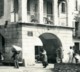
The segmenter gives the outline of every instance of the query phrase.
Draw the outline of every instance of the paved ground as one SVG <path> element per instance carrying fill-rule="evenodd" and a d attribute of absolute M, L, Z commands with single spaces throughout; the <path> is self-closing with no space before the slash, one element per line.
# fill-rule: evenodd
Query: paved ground
<path fill-rule="evenodd" d="M 49 64 L 47 68 L 43 68 L 41 64 L 38 64 L 34 66 L 22 67 L 18 68 L 20 69 L 16 69 L 12 66 L 1 66 L 0 68 L 0 72 L 53 72 L 53 69 L 54 65 L 53 64 Z"/>

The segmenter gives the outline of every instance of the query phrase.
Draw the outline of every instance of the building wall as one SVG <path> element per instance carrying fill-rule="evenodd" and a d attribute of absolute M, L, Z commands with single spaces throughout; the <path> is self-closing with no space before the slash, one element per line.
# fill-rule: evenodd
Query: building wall
<path fill-rule="evenodd" d="M 34 52 L 35 43 L 34 45 L 35 39 L 35 38 L 39 38 L 40 35 L 44 33 L 50 33 L 54 34 L 61 40 L 63 53 L 64 57 L 63 55 L 64 59 L 63 57 L 63 62 L 66 63 L 68 62 L 69 56 L 68 55 L 70 46 L 73 46 L 72 35 L 72 30 L 71 29 L 63 28 L 59 28 L 53 27 L 55 28 L 48 27 L 50 28 L 46 27 L 48 28 L 44 27 L 32 26 L 28 26 L 24 25 L 22 27 L 22 40 L 23 54 L 23 58 L 25 58 L 25 60 L 27 63 L 28 64 L 34 64 L 35 62 L 35 52 L 34 54 L 35 50 Z M 33 33 L 33 36 L 28 36 L 28 34 L 27 34 L 29 31 Z"/>
<path fill-rule="evenodd" d="M 37 39 L 40 35 L 47 32 L 47 33 L 51 33 L 56 35 L 61 40 L 63 48 L 64 59 L 63 60 L 64 62 L 68 62 L 68 57 L 69 47 L 72 46 L 73 46 L 73 41 L 74 39 L 72 37 L 72 30 L 69 28 L 64 27 L 66 26 L 66 23 L 68 24 L 68 27 L 72 27 L 72 23 L 74 16 L 73 11 L 74 13 L 75 7 L 74 9 L 75 0 L 71 1 L 73 0 L 67 0 L 68 4 L 67 9 L 68 9 L 67 14 L 68 14 L 67 16 L 67 23 L 66 21 L 65 19 L 59 21 L 62 23 L 62 22 L 66 22 L 64 25 L 62 24 L 62 25 L 58 22 L 57 21 L 54 25 L 60 26 L 65 26 L 63 27 L 49 27 L 41 26 L 43 27 L 33 26 L 25 26 L 23 25 L 22 29 L 19 25 L 17 29 L 16 26 L 17 25 L 13 25 L 11 24 L 13 23 L 8 23 L 8 27 L 6 29 L 3 25 L 0 29 L 1 36 L 2 35 L 5 39 L 5 50 L 6 48 L 5 53 L 6 53 L 5 57 L 9 57 L 10 58 L 6 58 L 6 59 L 10 59 L 11 55 L 8 53 L 12 53 L 11 54 L 13 53 L 10 51 L 13 44 L 15 44 L 21 47 L 22 47 L 23 54 L 22 57 L 25 58 L 26 62 L 29 63 L 33 64 L 35 63 L 34 56 L 35 58 L 34 53 L 34 45 L 35 47 L 34 41 L 37 36 Z M 11 9 L 11 0 L 4 0 L 4 14 L 0 19 L 0 25 L 2 25 L 6 24 L 5 21 L 9 21 L 10 22 L 11 18 L 11 12 L 12 14 Z M 19 1 L 19 20 L 22 22 L 27 22 L 27 16 L 25 16 L 27 12 L 27 9 L 25 9 L 27 5 L 23 5 L 27 3 L 26 2 L 26 0 L 25 1 L 25 2 L 20 0 Z M 33 3 L 35 3 L 31 1 L 31 6 L 32 4 L 31 11 L 33 12 L 34 7 Z M 31 34 L 33 31 L 33 36 L 29 36 L 27 35 L 30 30 Z M 46 11 L 47 9 L 45 8 L 46 4 L 46 1 L 44 4 L 44 12 L 47 13 Z M 8 56 L 10 55 L 10 57 Z M 62 19 L 62 16 L 61 17 Z M 60 24 L 57 24 L 58 23 Z"/>
<path fill-rule="evenodd" d="M 6 29 L 4 26 L 1 26 L 0 30 L 0 34 L 3 36 L 5 45 L 5 49 L 3 53 L 4 57 L 4 61 L 10 61 L 11 60 L 12 52 L 12 46 L 14 45 L 18 46 L 22 48 L 22 36 L 21 32 L 22 34 L 21 30 L 21 26 L 17 24 L 10 24 L 12 25 L 7 25 Z M 22 58 L 22 57 L 23 56 L 19 57 Z M 20 54 L 21 56 L 21 53 Z"/>
<path fill-rule="evenodd" d="M 74 11 L 73 11 L 73 21 L 72 21 L 73 22 L 72 24 L 74 28 L 74 31 L 73 32 L 74 35 L 73 36 L 74 45 L 75 43 L 79 43 L 79 49 L 80 49 L 80 18 L 79 18 L 79 15 L 80 15 L 79 11 L 80 11 L 80 1 L 79 0 L 74 0 L 74 3 L 73 3 L 74 6 L 73 7 L 74 8 Z M 79 24 L 78 24 L 78 30 L 76 30 L 76 22 L 79 22 Z M 77 10 L 76 10 L 76 6 L 77 6 Z M 78 2 L 76 3 L 76 1 Z M 78 49 L 78 48 L 75 48 Z M 78 47 L 78 46 L 77 46 Z"/>
<path fill-rule="evenodd" d="M 1 24 L 5 24 L 5 21 L 14 21 L 14 20 L 12 20 L 14 18 L 13 12 L 12 12 L 13 10 L 10 9 L 12 8 L 12 3 L 11 3 L 12 1 L 11 0 L 4 0 L 4 16 L 1 17 L 0 22 Z M 69 12 L 68 13 L 69 15 L 67 15 L 68 17 L 67 17 L 68 18 L 68 26 L 70 26 L 70 27 L 72 26 L 72 11 L 73 11 L 73 7 L 74 7 L 73 5 L 70 4 L 73 3 L 73 1 L 68 1 L 68 2 L 70 6 L 69 6 L 69 8 L 68 8 L 69 10 L 68 10 Z M 17 21 L 21 21 L 21 19 L 24 20 L 24 19 L 22 19 L 23 14 L 27 15 L 25 13 L 22 13 L 22 11 L 23 9 L 22 8 L 23 6 L 21 1 L 18 1 L 19 2 L 19 12 L 18 12 L 18 16 L 19 17 Z M 31 6 L 30 7 L 31 9 L 30 11 L 32 11 L 33 12 L 34 11 L 34 4 L 33 3 L 36 3 L 31 1 L 30 1 Z M 63 17 L 61 17 L 61 19 L 59 20 L 59 23 L 61 22 L 64 22 L 65 21 L 66 22 L 66 19 L 65 19 L 66 17 L 63 16 Z M 43 10 L 44 10 L 44 13 L 46 13 L 46 11 L 47 9 L 46 9 L 46 2 L 44 1 L 44 7 L 43 7 L 44 9 Z M 62 26 L 66 26 L 66 24 L 63 23 Z M 24 11 L 26 10 L 27 11 L 27 9 L 25 9 Z M 25 19 L 25 22 L 26 22 L 26 19 Z M 61 24 L 58 24 L 58 25 L 61 25 Z M 70 15 L 71 17 L 69 17 Z M 28 15 L 26 17 L 28 16 L 29 17 Z M 13 17 L 13 18 L 10 17 Z M 29 19 L 29 18 L 26 18 Z M 71 12 L 69 13 L 69 12 Z M 57 13 L 57 14 L 59 14 Z M 45 16 L 45 14 L 44 15 Z M 55 24 L 55 25 L 57 25 Z M 25 1 L 26 2 L 26 1 Z M 38 2 L 38 1 L 37 2 Z M 27 4 L 26 5 L 27 5 Z M 20 5 L 21 5 L 21 6 Z M 54 6 L 54 5 L 53 5 Z M 27 8 L 27 7 L 26 7 Z M 37 8 L 38 8 L 38 7 Z M 57 7 L 58 8 L 58 7 Z M 38 10 L 38 9 L 37 9 Z M 54 11 L 54 10 L 53 10 Z M 27 12 L 26 12 L 27 13 Z M 28 20 L 29 21 L 29 20 Z M 57 21 L 58 21 L 58 20 Z M 23 22 L 23 21 L 22 21 Z"/>

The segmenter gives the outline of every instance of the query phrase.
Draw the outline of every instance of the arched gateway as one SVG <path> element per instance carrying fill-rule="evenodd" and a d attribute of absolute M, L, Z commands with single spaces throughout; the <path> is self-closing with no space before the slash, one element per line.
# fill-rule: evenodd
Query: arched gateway
<path fill-rule="evenodd" d="M 43 44 L 43 48 L 47 51 L 48 58 L 48 62 L 51 63 L 56 63 L 57 51 L 56 53 L 57 49 L 60 49 L 58 48 L 62 47 L 61 41 L 59 39 L 56 35 L 49 33 L 45 33 L 39 36 L 39 37 L 41 40 Z M 36 49 L 37 49 L 37 48 L 36 47 Z"/>

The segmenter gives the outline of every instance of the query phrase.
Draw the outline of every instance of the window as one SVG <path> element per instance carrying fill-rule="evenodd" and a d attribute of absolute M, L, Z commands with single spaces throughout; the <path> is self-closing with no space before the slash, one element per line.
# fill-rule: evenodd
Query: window
<path fill-rule="evenodd" d="M 28 0 L 27 3 L 27 9 L 29 15 L 30 13 L 30 0 Z"/>
<path fill-rule="evenodd" d="M 41 47 L 39 46 L 35 46 L 35 56 L 36 62 L 41 61 L 40 55 L 41 49 Z"/>
<path fill-rule="evenodd" d="M 28 31 L 27 35 L 29 36 L 33 36 L 33 32 L 32 31 Z"/>
<path fill-rule="evenodd" d="M 77 0 L 76 0 L 75 4 L 76 2 L 76 12 L 78 9 L 78 5 Z"/>
<path fill-rule="evenodd" d="M 18 0 L 14 0 L 14 12 L 17 13 L 18 13 L 18 8 L 19 10 L 18 5 Z"/>
<path fill-rule="evenodd" d="M 61 5 L 62 11 L 61 9 L 62 13 L 65 13 L 65 9 L 66 11 L 65 7 L 66 7 L 65 3 L 62 3 L 62 7 Z"/>
<path fill-rule="evenodd" d="M 4 14 L 4 0 L 0 0 L 0 16 L 1 18 Z"/>
<path fill-rule="evenodd" d="M 52 12 L 52 3 L 51 2 L 47 2 L 47 14 L 52 14 L 53 10 Z"/>
<path fill-rule="evenodd" d="M 78 30 L 79 22 L 75 22 L 75 30 Z"/>
<path fill-rule="evenodd" d="M 77 41 L 75 44 L 75 52 L 78 53 L 79 53 L 79 43 Z"/>
<path fill-rule="evenodd" d="M 79 22 L 75 22 L 75 32 L 76 38 L 79 34 Z"/>

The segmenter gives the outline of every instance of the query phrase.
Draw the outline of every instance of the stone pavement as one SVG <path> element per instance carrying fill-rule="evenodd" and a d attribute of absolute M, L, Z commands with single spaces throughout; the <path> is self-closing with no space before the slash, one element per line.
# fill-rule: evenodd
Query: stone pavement
<path fill-rule="evenodd" d="M 1 66 L 0 68 L 0 72 L 53 72 L 54 65 L 53 64 L 49 64 L 47 68 L 43 68 L 41 64 L 38 64 L 34 66 L 23 67 L 19 67 L 21 68 L 17 69 L 12 66 Z"/>

